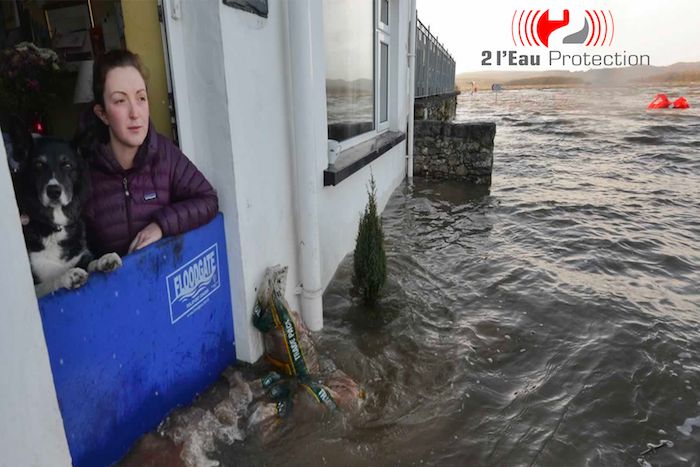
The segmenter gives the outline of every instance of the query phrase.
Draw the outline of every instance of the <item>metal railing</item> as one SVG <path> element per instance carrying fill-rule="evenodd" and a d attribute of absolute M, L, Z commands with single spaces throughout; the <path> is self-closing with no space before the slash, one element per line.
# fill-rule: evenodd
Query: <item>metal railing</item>
<path fill-rule="evenodd" d="M 417 98 L 448 93 L 455 91 L 455 61 L 445 48 L 422 22 L 418 18 L 416 28 L 415 64 L 415 98 Z"/>

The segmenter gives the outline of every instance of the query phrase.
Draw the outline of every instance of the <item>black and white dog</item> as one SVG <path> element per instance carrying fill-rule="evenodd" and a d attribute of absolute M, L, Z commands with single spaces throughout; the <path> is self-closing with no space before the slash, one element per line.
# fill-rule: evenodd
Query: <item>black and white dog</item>
<path fill-rule="evenodd" d="M 109 272 L 121 266 L 121 258 L 115 253 L 109 253 L 96 260 L 87 248 L 84 223 L 81 217 L 82 206 L 90 193 L 89 179 L 86 161 L 77 154 L 71 145 L 60 139 L 44 137 L 34 140 L 28 135 L 14 139 L 15 158 L 21 160 L 21 168 L 15 180 L 15 187 L 20 213 L 29 219 L 23 229 L 37 295 L 40 297 L 61 288 L 73 289 L 82 286 L 87 280 L 89 272 L 98 271 Z"/>

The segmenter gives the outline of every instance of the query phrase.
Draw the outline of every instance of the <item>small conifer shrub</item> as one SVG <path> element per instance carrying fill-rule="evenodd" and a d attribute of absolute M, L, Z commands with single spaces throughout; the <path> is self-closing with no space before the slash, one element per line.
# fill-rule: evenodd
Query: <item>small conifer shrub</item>
<path fill-rule="evenodd" d="M 387 275 L 386 256 L 384 246 L 384 237 L 381 219 L 377 213 L 376 192 L 376 186 L 373 176 L 371 176 L 368 194 L 369 199 L 360 220 L 354 254 L 354 283 L 362 295 L 365 305 L 370 306 L 376 304 L 386 280 Z"/>

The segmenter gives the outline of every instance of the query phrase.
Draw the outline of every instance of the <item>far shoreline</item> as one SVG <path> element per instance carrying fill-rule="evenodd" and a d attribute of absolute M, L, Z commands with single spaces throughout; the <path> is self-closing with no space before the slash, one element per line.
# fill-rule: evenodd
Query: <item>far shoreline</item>
<path fill-rule="evenodd" d="M 700 88 L 700 81 L 687 82 L 679 81 L 677 82 L 655 82 L 633 83 L 580 83 L 576 84 L 564 83 L 545 83 L 517 84 L 511 85 L 507 83 L 496 83 L 503 87 L 497 92 L 536 89 L 592 89 L 615 88 L 624 88 L 635 87 L 639 88 L 662 87 L 696 87 Z M 458 83 L 456 86 L 459 91 L 464 94 L 469 94 L 472 88 L 470 83 Z M 484 83 L 481 87 L 477 81 L 477 92 L 492 92 L 491 85 Z"/>

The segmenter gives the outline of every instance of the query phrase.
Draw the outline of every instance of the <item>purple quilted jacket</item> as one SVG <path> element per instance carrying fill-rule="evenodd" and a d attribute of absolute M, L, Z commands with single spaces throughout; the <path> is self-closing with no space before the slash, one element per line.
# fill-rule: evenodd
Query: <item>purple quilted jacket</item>
<path fill-rule="evenodd" d="M 165 236 L 177 235 L 207 223 L 218 213 L 218 199 L 215 190 L 189 159 L 167 138 L 157 133 L 151 122 L 146 139 L 139 149 L 131 169 L 125 171 L 116 160 L 108 144 L 95 144 L 90 161 L 90 174 L 93 194 L 85 207 L 84 215 L 89 243 L 94 254 L 110 252 L 126 255 L 129 245 L 138 232 L 152 222 L 156 222 Z"/>

